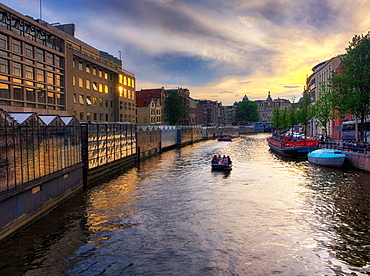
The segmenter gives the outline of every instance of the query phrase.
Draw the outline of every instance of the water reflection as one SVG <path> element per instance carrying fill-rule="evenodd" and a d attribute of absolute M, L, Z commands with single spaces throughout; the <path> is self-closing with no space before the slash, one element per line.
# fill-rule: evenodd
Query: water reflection
<path fill-rule="evenodd" d="M 305 161 L 283 160 L 269 151 L 265 139 L 266 135 L 254 135 L 229 143 L 209 141 L 174 150 L 144 161 L 138 166 L 92 188 L 84 196 L 80 195 L 71 199 L 30 227 L 19 233 L 0 247 L 1 260 L 0 273 L 6 275 L 18 274 L 41 275 L 231 275 L 346 275 L 354 272 L 358 275 L 364 274 L 369 264 L 369 215 L 370 179 L 369 174 L 354 170 L 327 169 L 312 165 Z M 210 160 L 214 154 L 230 155 L 233 161 L 233 170 L 227 173 L 211 171 Z"/>

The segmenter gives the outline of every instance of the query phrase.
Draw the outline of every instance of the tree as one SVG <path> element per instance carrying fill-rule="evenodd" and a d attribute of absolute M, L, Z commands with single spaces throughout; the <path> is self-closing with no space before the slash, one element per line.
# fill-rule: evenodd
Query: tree
<path fill-rule="evenodd" d="M 303 90 L 303 94 L 299 104 L 298 117 L 298 121 L 302 124 L 304 125 L 304 132 L 305 138 L 307 135 L 307 127 L 314 114 L 313 111 L 311 104 L 312 101 L 309 90 L 305 90 L 304 92 Z"/>
<path fill-rule="evenodd" d="M 279 129 L 280 131 L 282 127 L 281 118 L 281 111 L 279 107 L 275 107 L 273 111 L 272 118 L 272 123 L 271 123 L 273 127 L 279 131 Z"/>
<path fill-rule="evenodd" d="M 298 118 L 298 116 L 297 111 L 295 107 L 295 97 L 293 97 L 292 101 L 292 105 L 290 109 L 288 111 L 288 115 L 287 113 L 288 119 L 288 124 L 291 128 L 293 133 L 294 131 L 294 126 L 299 123 Z"/>
<path fill-rule="evenodd" d="M 186 112 L 187 110 L 186 106 L 184 105 L 184 101 L 183 96 L 180 95 L 176 90 L 172 90 L 166 98 L 165 100 L 164 107 L 164 112 L 166 119 L 167 123 L 171 125 L 178 125 L 181 120 Z"/>
<path fill-rule="evenodd" d="M 250 123 L 251 122 L 257 122 L 259 119 L 258 105 L 255 102 L 247 100 L 244 100 L 238 103 L 237 117 Z"/>
<path fill-rule="evenodd" d="M 357 118 L 361 119 L 361 125 L 366 125 L 364 123 L 366 116 L 370 114 L 370 31 L 365 35 L 355 35 L 349 45 L 346 49 L 346 54 L 341 55 L 340 58 L 342 63 L 341 68 L 342 73 L 335 73 L 331 79 L 331 85 L 335 93 L 334 101 L 336 110 L 337 109 L 341 115 L 347 113 L 353 114 Z M 366 142 L 366 138 L 364 134 L 365 129 L 361 129 L 361 139 Z"/>
<path fill-rule="evenodd" d="M 328 88 L 324 83 L 321 83 L 320 97 L 319 98 L 315 103 L 313 107 L 314 116 L 319 126 L 324 128 L 324 132 L 326 137 L 328 134 L 327 126 L 328 126 L 329 121 L 335 119 L 335 114 L 333 114 L 333 96 L 331 92 Z"/>

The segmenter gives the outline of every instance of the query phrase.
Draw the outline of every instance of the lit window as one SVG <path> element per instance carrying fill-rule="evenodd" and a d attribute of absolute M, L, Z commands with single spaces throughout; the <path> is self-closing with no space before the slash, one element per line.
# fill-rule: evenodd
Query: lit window
<path fill-rule="evenodd" d="M 103 86 L 100 82 L 99 85 L 99 92 L 103 92 Z"/>
<path fill-rule="evenodd" d="M 122 84 L 123 82 L 123 75 L 121 74 L 119 74 L 119 83 Z"/>
<path fill-rule="evenodd" d="M 86 99 L 87 106 L 88 105 L 92 105 L 91 96 L 87 96 Z"/>
<path fill-rule="evenodd" d="M 91 88 L 90 85 L 90 80 L 86 80 L 86 89 L 90 89 Z"/>
<path fill-rule="evenodd" d="M 97 82 L 93 82 L 93 90 L 98 91 L 98 87 Z"/>
<path fill-rule="evenodd" d="M 108 79 L 108 73 L 106 71 L 104 74 L 104 78 L 107 79 Z"/>
<path fill-rule="evenodd" d="M 73 76 L 72 79 L 73 86 L 76 86 L 76 76 Z"/>
<path fill-rule="evenodd" d="M 79 87 L 82 88 L 83 88 L 83 79 L 81 78 L 79 78 Z"/>
<path fill-rule="evenodd" d="M 80 104 L 84 104 L 84 96 L 83 95 L 79 95 L 79 102 Z"/>
<path fill-rule="evenodd" d="M 105 85 L 104 87 L 104 91 L 107 95 L 109 93 L 109 89 L 107 85 Z"/>

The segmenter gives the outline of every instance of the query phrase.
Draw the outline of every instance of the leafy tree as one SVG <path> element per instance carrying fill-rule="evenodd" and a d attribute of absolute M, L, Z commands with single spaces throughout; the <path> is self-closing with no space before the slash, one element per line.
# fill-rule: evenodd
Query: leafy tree
<path fill-rule="evenodd" d="M 304 130 L 305 138 L 307 135 L 307 127 L 310 121 L 313 117 L 314 116 L 313 109 L 311 105 L 312 101 L 309 90 L 305 90 L 303 93 L 302 97 L 299 104 L 298 117 L 298 121 L 302 124 L 304 125 Z"/>
<path fill-rule="evenodd" d="M 285 129 L 289 126 L 288 115 L 289 109 L 288 107 L 284 107 L 281 111 L 281 125 L 283 129 Z"/>
<path fill-rule="evenodd" d="M 274 128 L 278 130 L 281 130 L 282 126 L 281 119 L 282 121 L 282 118 L 281 111 L 279 107 L 275 107 L 272 114 L 272 123 L 271 123 Z"/>
<path fill-rule="evenodd" d="M 247 100 L 244 100 L 238 103 L 237 117 L 250 123 L 251 122 L 257 122 L 259 119 L 258 105 L 255 102 Z"/>
<path fill-rule="evenodd" d="M 164 107 L 164 112 L 166 119 L 167 123 L 171 125 L 178 125 L 179 123 L 182 119 L 187 110 L 186 106 L 184 105 L 184 101 L 183 96 L 180 95 L 176 90 L 172 90 L 168 95 L 165 100 Z"/>
<path fill-rule="evenodd" d="M 291 126 L 292 131 L 294 131 L 294 126 L 299 123 L 298 118 L 298 116 L 296 108 L 294 107 L 295 105 L 295 97 L 293 97 L 292 104 L 291 108 L 289 108 L 287 116 L 288 116 L 288 124 L 290 128 Z"/>
<path fill-rule="evenodd" d="M 317 121 L 318 125 L 324 128 L 325 137 L 328 133 L 327 125 L 328 126 L 329 121 L 335 119 L 335 114 L 333 114 L 333 96 L 330 90 L 324 83 L 321 83 L 320 97 L 319 98 L 315 103 L 313 107 L 314 116 Z"/>
<path fill-rule="evenodd" d="M 340 56 L 342 64 L 341 68 L 342 72 L 334 74 L 331 80 L 333 89 L 336 93 L 333 99 L 337 110 L 342 114 L 349 113 L 360 119 L 362 124 L 364 123 L 366 116 L 370 114 L 370 31 L 365 35 L 355 35 L 349 45 L 346 49 L 347 53 Z M 365 129 L 362 129 L 361 134 L 361 138 L 366 142 L 364 133 Z"/>

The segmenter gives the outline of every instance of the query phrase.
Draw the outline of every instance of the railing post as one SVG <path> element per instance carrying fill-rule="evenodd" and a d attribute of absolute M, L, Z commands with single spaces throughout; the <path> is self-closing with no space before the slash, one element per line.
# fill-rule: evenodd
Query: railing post
<path fill-rule="evenodd" d="M 88 174 L 88 125 L 86 124 L 81 124 L 81 154 L 83 165 L 83 188 L 85 192 L 87 190 Z"/>

